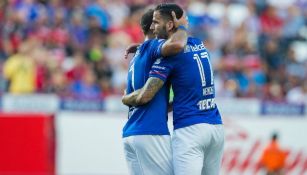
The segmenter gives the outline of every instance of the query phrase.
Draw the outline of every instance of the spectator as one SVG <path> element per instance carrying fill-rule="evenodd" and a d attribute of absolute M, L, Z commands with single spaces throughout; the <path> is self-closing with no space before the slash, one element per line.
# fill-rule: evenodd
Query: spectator
<path fill-rule="evenodd" d="M 142 14 L 142 10 L 141 9 L 137 9 L 137 10 L 131 12 L 130 16 L 126 18 L 124 25 L 122 30 L 128 34 L 132 40 L 132 42 L 137 43 L 141 42 L 143 39 L 142 30 L 139 24 L 140 18 Z"/>
<path fill-rule="evenodd" d="M 69 96 L 68 82 L 64 72 L 60 69 L 54 69 L 53 71 L 52 69 L 52 74 L 50 76 L 50 84 L 48 86 L 46 91 L 49 93 L 53 93 L 59 95 L 61 97 L 65 97 Z"/>
<path fill-rule="evenodd" d="M 287 17 L 285 21 L 285 23 L 283 27 L 283 36 L 288 39 L 294 39 L 299 36 L 298 35 L 299 32 L 298 32 L 304 25 L 304 19 L 300 12 L 296 6 L 292 5 L 293 6 L 288 7 L 287 12 Z"/>
<path fill-rule="evenodd" d="M 66 75 L 68 79 L 68 81 L 73 82 L 73 81 L 77 81 L 81 80 L 82 76 L 84 75 L 88 68 L 88 65 L 87 65 L 84 57 L 82 53 L 83 52 L 76 52 L 74 55 L 73 59 L 72 68 L 67 71 Z"/>
<path fill-rule="evenodd" d="M 106 11 L 105 8 L 106 4 L 105 4 L 104 0 L 94 0 L 97 1 L 89 5 L 86 9 L 86 15 L 88 16 L 97 18 L 98 22 L 99 21 L 100 28 L 107 31 L 109 29 L 109 25 L 110 21 L 109 20 L 109 16 Z"/>
<path fill-rule="evenodd" d="M 84 16 L 83 11 L 77 11 L 73 13 L 72 16 L 71 22 L 69 26 L 69 32 L 71 36 L 70 39 L 70 43 L 72 46 L 72 48 L 70 49 L 82 51 L 85 49 L 85 43 L 86 45 L 88 35 L 86 26 L 83 25 L 84 21 L 83 14 Z"/>
<path fill-rule="evenodd" d="M 69 32 L 67 27 L 65 23 L 65 12 L 61 10 L 57 9 L 55 13 L 55 22 L 50 34 L 51 35 L 51 39 L 52 45 L 54 48 L 64 48 L 67 46 L 69 39 Z"/>
<path fill-rule="evenodd" d="M 26 38 L 27 34 L 27 26 L 25 23 L 25 17 L 22 11 L 14 11 L 13 9 L 9 8 L 7 11 L 7 19 L 4 24 L 2 31 L 3 46 L 6 55 L 11 55 L 16 53 L 18 49 L 21 42 Z"/>
<path fill-rule="evenodd" d="M 32 53 L 32 57 L 35 63 L 35 82 L 36 92 L 42 93 L 45 92 L 46 89 L 48 85 L 48 73 L 47 61 L 48 57 L 46 57 L 47 53 L 47 52 L 44 48 L 36 47 L 38 48 L 34 48 Z"/>
<path fill-rule="evenodd" d="M 60 89 L 66 92 L 72 84 L 80 81 L 89 67 L 93 68 L 94 76 L 98 79 L 92 84 L 98 87 L 100 94 L 112 94 L 121 93 L 126 84 L 127 62 L 122 61 L 126 45 L 143 40 L 139 24 L 139 20 L 142 8 L 149 4 L 156 2 L 152 0 L 114 0 L 108 3 L 104 0 L 88 0 L 82 1 L 68 0 L 64 1 L 58 0 L 14 0 L 12 1 L 0 1 L 0 43 L 0 70 L 7 71 L 8 64 L 13 57 L 21 57 L 18 50 L 27 38 L 37 38 L 32 49 L 34 56 L 34 64 L 30 51 L 26 60 L 32 60 L 25 64 L 36 66 L 34 70 L 36 84 L 31 92 L 45 93 L 50 92 L 60 93 Z M 291 4 L 277 1 L 233 1 L 222 2 L 197 0 L 193 1 L 185 0 L 173 1 L 182 4 L 186 7 L 187 13 L 190 18 L 190 33 L 203 39 L 208 50 L 210 50 L 213 65 L 216 69 L 216 84 L 219 96 L 234 98 L 240 97 L 261 98 L 271 101 L 288 101 L 292 103 L 304 92 L 307 75 L 305 46 L 307 42 L 307 36 L 305 31 L 307 18 L 306 3 L 300 1 Z M 14 76 L 5 71 L 3 75 L 13 83 Z M 28 86 L 32 86 L 32 79 L 24 80 Z M 37 54 L 37 50 L 43 50 L 44 54 Z M 239 15 L 237 21 L 234 16 Z M 297 41 L 303 44 L 297 45 Z M 72 62 L 69 57 L 73 57 Z M 29 91 L 19 93 L 29 93 Z M 11 83 L 9 88 L 13 87 Z"/>
<path fill-rule="evenodd" d="M 303 81 L 302 83 L 303 85 L 298 84 L 298 85 L 292 88 L 287 92 L 286 97 L 287 102 L 295 104 L 302 105 L 305 103 L 306 105 L 307 99 L 307 81 Z"/>
<path fill-rule="evenodd" d="M 105 98 L 111 95 L 115 94 L 115 91 L 112 86 L 110 80 L 106 78 L 102 78 L 101 80 L 100 78 L 100 87 L 102 92 L 101 93 L 102 98 Z"/>
<path fill-rule="evenodd" d="M 267 35 L 272 35 L 276 37 L 279 37 L 282 31 L 283 23 L 282 19 L 278 16 L 276 7 L 269 5 L 268 5 L 265 11 L 261 14 L 260 19 L 261 28 L 263 33 Z"/>
<path fill-rule="evenodd" d="M 264 150 L 261 157 L 260 162 L 261 166 L 266 170 L 266 174 L 269 175 L 283 175 L 285 166 L 286 155 L 285 151 L 280 148 L 278 141 L 278 135 L 277 133 L 273 133 L 271 140 L 271 141 Z"/>
<path fill-rule="evenodd" d="M 88 69 L 82 77 L 82 79 L 80 80 L 74 81 L 72 85 L 71 86 L 72 97 L 78 99 L 94 100 L 101 99 L 101 95 L 99 86 L 96 83 L 96 78 L 95 73 Z"/>
<path fill-rule="evenodd" d="M 18 53 L 8 58 L 4 65 L 4 77 L 8 80 L 9 86 L 9 92 L 15 94 L 33 93 L 36 89 L 34 88 L 36 87 L 35 82 L 35 66 L 33 58 L 31 56 L 30 52 L 32 49 L 32 47 L 29 42 L 25 41 L 20 45 L 18 49 Z"/>

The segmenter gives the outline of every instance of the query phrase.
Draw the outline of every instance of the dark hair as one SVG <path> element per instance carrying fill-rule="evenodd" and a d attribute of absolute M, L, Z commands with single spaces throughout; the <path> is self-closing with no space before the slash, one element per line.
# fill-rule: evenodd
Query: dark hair
<path fill-rule="evenodd" d="M 145 35 L 148 34 L 149 30 L 150 32 L 150 27 L 152 23 L 153 15 L 154 10 L 152 9 L 150 9 L 146 11 L 141 18 L 140 24 L 142 28 L 143 32 Z"/>
<path fill-rule="evenodd" d="M 181 18 L 183 14 L 183 10 L 179 5 L 172 3 L 163 3 L 156 6 L 155 11 L 159 11 L 163 19 L 170 20 L 174 19 L 172 18 L 172 14 L 171 14 L 173 10 L 175 12 L 176 16 L 177 19 Z"/>
<path fill-rule="evenodd" d="M 271 137 L 271 139 L 275 141 L 276 140 L 278 139 L 278 133 L 276 132 L 274 132 Z"/>

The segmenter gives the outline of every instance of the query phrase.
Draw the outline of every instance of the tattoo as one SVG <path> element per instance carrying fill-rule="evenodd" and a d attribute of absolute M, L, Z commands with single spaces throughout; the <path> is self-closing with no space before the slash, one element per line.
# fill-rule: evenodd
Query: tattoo
<path fill-rule="evenodd" d="M 129 94 L 123 96 L 122 99 L 122 103 L 128 106 L 137 106 L 138 104 L 137 105 L 136 100 L 138 96 L 140 93 L 141 89 L 137 90 Z"/>
<path fill-rule="evenodd" d="M 124 95 L 122 99 L 122 101 L 125 105 L 132 106 L 136 106 L 145 104 L 149 102 L 155 95 L 160 89 L 163 85 L 164 83 L 165 82 L 158 78 L 150 77 L 146 82 L 146 83 L 143 88 L 142 88 L 127 95 Z"/>
<path fill-rule="evenodd" d="M 165 83 L 161 79 L 152 77 L 148 79 L 145 85 L 142 89 L 141 93 L 138 97 L 137 101 L 144 104 L 149 102 L 155 95 L 160 89 L 163 85 Z"/>

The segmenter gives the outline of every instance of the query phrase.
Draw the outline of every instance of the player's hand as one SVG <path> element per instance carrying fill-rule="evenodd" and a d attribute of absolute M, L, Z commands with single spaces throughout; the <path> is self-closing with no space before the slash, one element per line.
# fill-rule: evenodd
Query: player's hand
<path fill-rule="evenodd" d="M 132 44 L 126 48 L 126 49 L 125 53 L 124 58 L 127 59 L 129 54 L 131 53 L 135 53 L 136 52 L 138 47 L 140 44 L 136 43 Z"/>
<path fill-rule="evenodd" d="M 127 89 L 124 89 L 123 95 L 122 98 L 122 103 L 126 105 L 124 99 L 127 94 Z"/>
<path fill-rule="evenodd" d="M 187 29 L 188 27 L 188 22 L 187 17 L 184 11 L 183 14 L 181 18 L 179 19 L 176 18 L 176 15 L 174 11 L 172 11 L 172 16 L 174 23 L 175 28 L 179 28 L 177 27 L 181 25 L 186 27 Z"/>

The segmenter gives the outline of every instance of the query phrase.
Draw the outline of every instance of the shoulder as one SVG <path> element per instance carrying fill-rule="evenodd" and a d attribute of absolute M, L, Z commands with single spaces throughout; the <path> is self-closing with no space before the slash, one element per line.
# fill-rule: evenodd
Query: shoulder
<path fill-rule="evenodd" d="M 203 41 L 201 39 L 193 37 L 188 37 L 188 43 L 195 44 L 203 43 Z"/>
<path fill-rule="evenodd" d="M 158 39 L 149 39 L 151 40 L 147 40 L 142 43 L 139 47 L 139 50 L 146 50 L 144 49 L 148 50 L 146 49 L 151 48 L 158 43 Z"/>
<path fill-rule="evenodd" d="M 137 51 L 136 52 L 135 57 L 139 55 L 140 53 L 144 53 L 144 52 L 148 51 L 148 50 L 151 46 L 152 40 L 147 40 L 145 41 L 137 47 Z"/>
<path fill-rule="evenodd" d="M 163 39 L 152 39 L 145 41 L 142 45 L 140 49 L 142 51 L 148 53 L 154 53 L 158 50 L 159 50 L 160 47 L 162 43 L 164 43 L 165 40 Z"/>
<path fill-rule="evenodd" d="M 166 41 L 164 40 L 166 39 L 151 39 L 147 41 L 150 45 L 158 45 Z"/>
<path fill-rule="evenodd" d="M 21 59 L 22 57 L 18 55 L 14 55 L 10 57 L 6 60 L 5 64 L 10 63 L 10 64 L 17 63 L 21 60 L 23 59 Z"/>
<path fill-rule="evenodd" d="M 186 52 L 189 52 L 190 50 L 193 51 L 207 51 L 207 49 L 203 40 L 199 39 L 200 38 L 189 37 L 188 40 L 188 47 Z"/>

